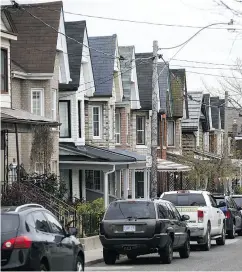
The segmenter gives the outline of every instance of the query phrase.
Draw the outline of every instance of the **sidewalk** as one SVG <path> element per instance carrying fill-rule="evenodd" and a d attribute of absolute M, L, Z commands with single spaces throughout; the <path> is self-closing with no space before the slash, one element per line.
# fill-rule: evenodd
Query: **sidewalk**
<path fill-rule="evenodd" d="M 99 249 L 89 250 L 85 251 L 85 265 L 88 266 L 103 262 L 103 248 L 97 248 Z"/>

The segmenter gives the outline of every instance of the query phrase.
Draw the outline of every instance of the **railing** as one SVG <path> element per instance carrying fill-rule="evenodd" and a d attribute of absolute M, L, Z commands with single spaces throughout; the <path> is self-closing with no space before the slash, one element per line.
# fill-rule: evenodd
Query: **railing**
<path fill-rule="evenodd" d="M 98 235 L 99 233 L 99 225 L 102 219 L 103 215 L 91 214 L 81 214 L 83 215 L 78 214 L 77 217 L 77 222 L 78 236 L 82 238 L 84 237 L 88 237 Z"/>

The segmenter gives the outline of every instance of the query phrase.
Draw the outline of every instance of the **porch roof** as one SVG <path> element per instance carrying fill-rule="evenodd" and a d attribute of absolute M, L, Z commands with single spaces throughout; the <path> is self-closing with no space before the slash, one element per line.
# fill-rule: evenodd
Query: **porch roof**
<path fill-rule="evenodd" d="M 191 167 L 178 163 L 177 163 L 163 159 L 157 159 L 157 171 L 160 172 L 181 172 L 190 171 L 191 169 Z"/>
<path fill-rule="evenodd" d="M 125 151 L 127 150 L 112 149 L 102 148 L 89 145 L 81 146 L 77 146 L 73 143 L 60 143 L 59 148 L 60 146 L 60 151 L 59 155 L 60 159 L 60 163 L 63 162 L 79 161 L 80 164 L 85 163 L 99 162 L 114 163 L 127 163 L 125 164 L 135 163 L 139 162 L 144 163 L 146 162 L 146 157 L 133 152 Z"/>

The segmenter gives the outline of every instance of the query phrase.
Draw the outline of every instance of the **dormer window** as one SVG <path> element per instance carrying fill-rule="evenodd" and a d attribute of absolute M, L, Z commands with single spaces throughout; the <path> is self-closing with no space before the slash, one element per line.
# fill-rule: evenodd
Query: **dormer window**
<path fill-rule="evenodd" d="M 1 48 L 1 93 L 8 93 L 8 56 L 7 58 L 8 51 L 5 49 Z"/>

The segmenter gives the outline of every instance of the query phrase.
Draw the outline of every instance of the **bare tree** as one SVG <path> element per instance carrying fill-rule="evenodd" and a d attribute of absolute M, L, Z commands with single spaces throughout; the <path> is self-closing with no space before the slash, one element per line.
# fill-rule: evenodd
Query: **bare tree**
<path fill-rule="evenodd" d="M 214 0 L 218 5 L 223 7 L 230 11 L 233 15 L 240 17 L 242 16 L 242 0 Z"/>

